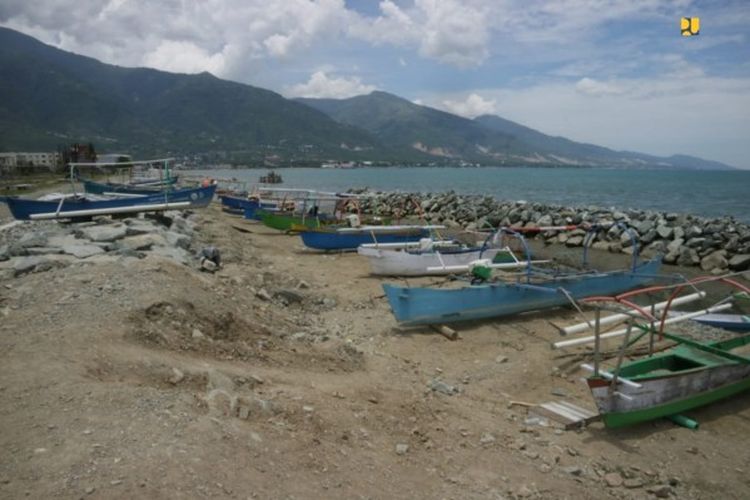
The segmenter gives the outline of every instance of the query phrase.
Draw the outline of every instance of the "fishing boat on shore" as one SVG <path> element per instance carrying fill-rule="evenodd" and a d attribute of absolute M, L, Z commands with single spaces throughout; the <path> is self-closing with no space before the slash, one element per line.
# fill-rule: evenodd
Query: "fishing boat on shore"
<path fill-rule="evenodd" d="M 497 265 L 490 263 L 474 263 L 463 267 L 463 271 L 471 271 L 473 275 L 472 284 L 458 288 L 405 287 L 384 283 L 383 288 L 397 322 L 406 325 L 437 324 L 500 317 L 514 314 L 569 305 L 574 300 L 596 295 L 612 295 L 649 284 L 659 279 L 661 267 L 661 257 L 639 264 L 637 252 L 634 253 L 631 267 L 626 270 L 603 272 L 586 269 L 586 252 L 584 252 L 584 271 L 562 272 L 528 265 L 522 275 L 512 276 L 513 281 L 491 280 L 491 269 Z M 531 261 L 530 253 L 522 236 L 506 228 L 505 232 L 516 235 L 526 249 L 527 261 Z"/>
<path fill-rule="evenodd" d="M 749 289 L 729 276 L 706 276 L 670 285 L 648 287 L 613 296 L 595 296 L 584 299 L 576 307 L 591 304 L 596 307 L 595 319 L 560 329 L 561 333 L 577 333 L 589 328 L 593 329 L 594 336 L 559 341 L 553 344 L 553 348 L 564 348 L 594 343 L 593 365 L 584 364 L 580 367 L 594 373 L 585 380 L 606 427 L 623 427 L 667 416 L 679 424 L 694 427 L 698 424 L 680 413 L 732 396 L 750 388 L 750 357 L 740 351 L 750 351 L 750 335 L 738 336 L 728 333 L 718 340 L 715 333 L 702 330 L 689 336 L 665 332 L 665 326 L 717 314 L 732 307 L 731 301 L 724 299 L 705 309 L 691 312 L 669 310 L 672 306 L 705 299 L 708 293 L 697 288 L 701 283 L 722 282 L 745 291 Z M 617 337 L 623 337 L 613 368 L 605 369 L 602 365 L 602 342 Z M 646 358 L 626 362 L 625 352 L 642 340 L 647 344 Z M 644 304 L 642 298 L 652 300 L 660 292 L 669 292 L 669 300 L 649 305 Z M 618 330 L 602 333 L 603 326 L 627 320 L 628 327 Z M 602 317 L 600 311 L 610 309 L 615 304 L 620 312 Z M 697 340 L 694 335 L 709 335 L 715 338 L 708 342 Z M 675 343 L 666 351 L 656 342 Z M 695 292 L 688 295 L 679 296 L 683 289 Z"/>
<path fill-rule="evenodd" d="M 93 216 L 162 211 L 166 210 L 200 208 L 208 206 L 214 196 L 216 184 L 197 188 L 175 189 L 167 189 L 159 191 L 150 191 L 146 194 L 130 193 L 112 193 L 112 197 L 89 194 L 81 194 L 76 191 L 77 172 L 82 168 L 121 167 L 123 163 L 106 164 L 98 163 L 69 163 L 70 179 L 73 190 L 73 194 L 48 196 L 38 200 L 33 200 L 14 197 L 0 197 L 0 201 L 7 204 L 14 218 L 21 220 L 71 219 L 87 218 Z M 170 160 L 155 160 L 150 162 L 126 162 L 130 164 L 152 163 L 156 162 L 165 164 Z"/>
<path fill-rule="evenodd" d="M 612 386 L 613 374 L 601 371 L 587 379 L 587 384 L 604 423 L 608 427 L 621 427 L 670 416 L 720 400 L 750 389 L 750 357 L 738 354 L 733 351 L 750 345 L 750 335 L 737 336 L 726 340 L 703 343 L 680 336 L 664 332 L 663 337 L 678 343 L 677 347 L 665 352 L 631 362 L 623 363 Z"/>
<path fill-rule="evenodd" d="M 161 181 L 151 181 L 125 184 L 109 182 L 99 182 L 88 179 L 81 179 L 83 186 L 86 193 L 108 196 L 149 195 L 167 189 L 173 189 L 177 182 L 178 177 L 174 177 Z"/>
<path fill-rule="evenodd" d="M 7 204 L 14 218 L 21 220 L 65 219 L 131 213 L 163 211 L 167 210 L 205 208 L 209 204 L 213 197 L 216 185 L 206 187 L 159 192 L 148 195 L 111 199 L 98 199 L 82 195 L 62 196 L 56 200 L 31 200 L 12 197 L 0 197 L 0 200 Z"/>
<path fill-rule="evenodd" d="M 444 226 L 430 225 L 426 226 L 420 225 L 367 225 L 356 227 L 320 227 L 299 231 L 303 243 L 306 247 L 317 250 L 338 251 L 356 250 L 360 245 L 369 244 L 377 245 L 384 244 L 398 244 L 419 242 L 420 239 L 428 237 L 434 229 L 444 229 Z"/>
<path fill-rule="evenodd" d="M 519 260 L 508 246 L 498 246 L 493 233 L 482 242 L 470 245 L 454 240 L 435 240 L 428 238 L 415 242 L 387 244 L 383 243 L 362 244 L 357 248 L 358 254 L 367 258 L 373 275 L 388 276 L 413 276 L 446 275 L 464 271 L 473 261 L 486 260 L 497 269 L 519 269 L 527 266 L 529 262 Z M 547 261 L 532 261 L 531 264 L 540 264 Z"/>

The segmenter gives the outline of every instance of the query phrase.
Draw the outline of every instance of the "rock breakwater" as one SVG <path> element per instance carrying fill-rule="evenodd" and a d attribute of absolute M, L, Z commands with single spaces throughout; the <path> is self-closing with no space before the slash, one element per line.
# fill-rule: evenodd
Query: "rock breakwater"
<path fill-rule="evenodd" d="M 196 250 L 193 246 L 194 232 L 196 225 L 194 216 L 181 212 L 165 212 L 154 217 L 115 219 L 99 218 L 92 222 L 69 224 L 54 222 L 31 222 L 19 224 L 0 232 L 0 276 L 13 277 L 32 272 L 39 272 L 58 267 L 64 267 L 74 263 L 92 263 L 133 258 L 138 259 L 150 254 L 168 258 L 187 265 L 196 260 L 192 257 Z"/>
<path fill-rule="evenodd" d="M 610 252 L 632 254 L 635 249 L 631 239 L 632 233 L 638 252 L 647 257 L 662 255 L 663 262 L 683 266 L 700 266 L 703 271 L 719 274 L 729 271 L 742 271 L 750 268 L 750 226 L 731 217 L 707 218 L 681 213 L 670 213 L 635 209 L 619 210 L 594 206 L 571 207 L 522 201 L 500 201 L 489 196 L 463 195 L 451 191 L 443 193 L 368 192 L 377 196 L 362 198 L 361 204 L 363 211 L 386 216 L 407 217 L 423 217 L 426 222 L 443 224 L 452 228 L 464 228 L 468 230 L 487 229 L 500 226 L 523 228 L 576 225 L 577 229 L 565 231 L 552 230 L 540 232 L 531 237 L 544 240 L 546 244 L 560 244 L 572 247 L 583 245 L 588 226 L 597 224 L 603 227 L 592 239 L 591 247 Z M 366 190 L 352 190 L 363 194 Z"/>

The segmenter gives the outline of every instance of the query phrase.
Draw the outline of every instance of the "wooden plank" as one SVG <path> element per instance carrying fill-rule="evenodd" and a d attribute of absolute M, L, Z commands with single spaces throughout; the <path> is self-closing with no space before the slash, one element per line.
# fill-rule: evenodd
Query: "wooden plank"
<path fill-rule="evenodd" d="M 543 403 L 530 410 L 563 425 L 566 430 L 576 428 L 598 419 L 601 416 L 586 409 L 565 401 L 553 401 L 551 402 Z"/>

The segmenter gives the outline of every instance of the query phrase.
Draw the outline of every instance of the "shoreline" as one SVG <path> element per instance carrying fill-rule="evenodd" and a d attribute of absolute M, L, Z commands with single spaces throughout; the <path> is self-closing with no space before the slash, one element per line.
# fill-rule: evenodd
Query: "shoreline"
<path fill-rule="evenodd" d="M 586 348 L 553 353 L 548 345 L 560 337 L 548 321 L 560 324 L 580 321 L 575 311 L 559 309 L 457 326 L 461 338 L 454 343 L 427 328 L 399 328 L 381 294 L 385 279 L 370 276 L 366 261 L 353 253 L 326 254 L 305 250 L 299 239 L 224 213 L 216 202 L 203 211 L 79 224 L 36 223 L 19 225 L 0 234 L 33 249 L 57 245 L 60 231 L 80 236 L 61 241 L 87 247 L 94 255 L 51 254 L 50 264 L 16 269 L 0 274 L 0 376 L 6 404 L 0 418 L 0 443 L 10 457 L 0 469 L 0 493 L 7 497 L 118 498 L 203 495 L 224 498 L 354 498 L 376 489 L 382 498 L 545 498 L 552 496 L 586 499 L 664 497 L 701 498 L 719 493 L 724 498 L 741 498 L 747 488 L 744 473 L 738 466 L 745 454 L 735 441 L 750 432 L 748 394 L 690 412 L 703 426 L 695 433 L 664 420 L 612 432 L 595 423 L 580 431 L 566 432 L 514 402 L 539 403 L 563 399 L 589 409 L 593 404 L 577 364 L 588 356 Z M 200 272 L 195 254 L 206 244 L 221 249 L 224 268 L 213 274 Z M 592 264 L 603 267 L 622 265 L 627 255 L 593 250 Z M 579 259 L 581 249 L 531 240 L 542 251 Z M 442 278 L 408 279 L 411 285 L 440 283 Z"/>
<path fill-rule="evenodd" d="M 743 271 L 750 268 L 750 225 L 736 220 L 733 216 L 711 218 L 682 213 L 632 209 L 620 210 L 595 206 L 576 207 L 523 201 L 501 201 L 489 196 L 458 194 L 452 191 L 437 193 L 371 191 L 364 188 L 355 188 L 348 191 L 355 194 L 375 194 L 372 198 L 365 197 L 361 201 L 362 210 L 380 215 L 393 215 L 394 209 L 412 217 L 423 217 L 426 222 L 443 224 L 450 228 L 474 230 L 491 227 L 531 228 L 572 225 L 580 226 L 597 224 L 610 227 L 596 235 L 591 242 L 594 249 L 632 255 L 634 250 L 630 235 L 623 228 L 631 228 L 640 255 L 649 259 L 663 253 L 663 263 L 689 267 L 700 267 L 703 271 L 718 274 L 729 271 Z M 550 244 L 557 243 L 570 247 L 582 247 L 587 231 L 582 228 L 571 231 L 552 230 L 541 232 L 530 238 Z"/>

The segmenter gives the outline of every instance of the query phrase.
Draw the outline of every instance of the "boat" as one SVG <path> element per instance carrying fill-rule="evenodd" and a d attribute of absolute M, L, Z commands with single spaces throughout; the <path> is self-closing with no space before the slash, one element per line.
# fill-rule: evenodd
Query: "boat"
<path fill-rule="evenodd" d="M 259 182 L 262 184 L 279 184 L 283 182 L 282 176 L 280 174 L 276 174 L 274 171 L 270 171 L 265 175 L 260 177 Z"/>
<path fill-rule="evenodd" d="M 130 213 L 160 211 L 176 209 L 185 209 L 202 208 L 208 206 L 213 197 L 216 185 L 204 187 L 159 192 L 148 195 L 111 199 L 95 199 L 91 197 L 76 195 L 61 197 L 57 200 L 31 200 L 14 197 L 0 197 L 0 201 L 7 203 L 14 218 L 21 220 L 63 219 Z"/>
<path fill-rule="evenodd" d="M 262 202 L 256 197 L 239 196 L 227 194 L 219 195 L 223 210 L 230 212 L 240 214 L 244 214 L 245 218 L 252 219 L 256 209 L 261 208 L 268 210 L 276 209 L 277 203 L 275 202 Z M 250 210 L 250 216 L 247 215 Z"/>
<path fill-rule="evenodd" d="M 750 346 L 750 334 L 716 342 L 703 343 L 665 332 L 662 336 L 679 344 L 673 349 L 638 360 L 622 364 L 613 385 L 613 375 L 608 371 L 587 377 L 587 383 L 604 424 L 612 428 L 626 426 L 674 415 L 720 400 L 750 389 L 750 358 L 731 352 L 744 346 Z"/>
<path fill-rule="evenodd" d="M 517 269 L 528 265 L 528 261 L 519 261 L 513 252 L 509 247 L 492 247 L 488 245 L 489 237 L 482 245 L 467 245 L 454 240 L 441 240 L 423 239 L 419 241 L 400 244 L 388 244 L 378 243 L 361 245 L 357 248 L 358 254 L 368 258 L 372 275 L 391 276 L 413 276 L 446 275 L 459 272 L 475 261 L 486 258 L 491 264 L 495 264 L 494 268 Z M 539 264 L 543 261 L 531 261 L 535 264 Z M 501 268 L 496 264 L 505 264 Z"/>
<path fill-rule="evenodd" d="M 398 322 L 404 325 L 435 324 L 500 317 L 526 312 L 569 305 L 571 298 L 576 299 L 596 295 L 614 295 L 621 292 L 646 285 L 654 281 L 661 268 L 661 259 L 654 259 L 629 270 L 610 272 L 598 272 L 594 271 L 559 275 L 546 275 L 547 279 L 542 281 L 520 280 L 511 283 L 499 282 L 485 282 L 457 288 L 413 288 L 384 284 L 383 288 L 390 304 L 392 311 Z"/>
<path fill-rule="evenodd" d="M 693 318 L 693 321 L 710 326 L 736 332 L 750 332 L 750 315 L 738 314 L 707 314 Z"/>
<path fill-rule="evenodd" d="M 321 225 L 321 216 L 309 216 L 287 211 L 274 211 L 266 209 L 259 209 L 255 208 L 255 213 L 260 219 L 265 226 L 281 231 L 288 232 L 293 230 L 293 226 L 301 226 L 309 228 L 319 228 Z"/>
<path fill-rule="evenodd" d="M 403 325 L 438 324 L 501 317 L 526 312 L 569 305 L 574 300 L 592 296 L 613 295 L 652 283 L 658 279 L 661 266 L 661 257 L 638 264 L 638 253 L 634 252 L 631 267 L 626 270 L 603 272 L 592 270 L 569 272 L 560 272 L 532 266 L 528 247 L 520 234 L 510 229 L 499 230 L 517 237 L 526 249 L 526 259 L 529 263 L 522 276 L 516 276 L 514 281 L 509 282 L 489 280 L 492 267 L 499 267 L 491 262 L 476 262 L 462 268 L 466 271 L 471 271 L 474 276 L 470 285 L 457 288 L 404 287 L 384 283 L 383 288 L 396 320 Z M 584 270 L 587 266 L 587 254 L 584 246 Z M 602 228 L 594 227 L 593 232 Z"/>
<path fill-rule="evenodd" d="M 430 235 L 433 230 L 444 228 L 444 226 L 397 225 L 367 225 L 356 227 L 320 227 L 299 231 L 303 243 L 306 247 L 317 250 L 335 250 L 340 251 L 355 250 L 361 245 L 366 244 L 403 243 L 416 242 Z"/>

